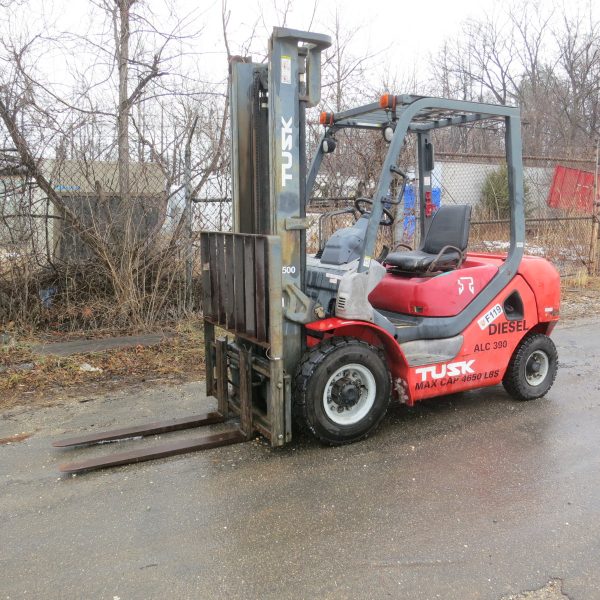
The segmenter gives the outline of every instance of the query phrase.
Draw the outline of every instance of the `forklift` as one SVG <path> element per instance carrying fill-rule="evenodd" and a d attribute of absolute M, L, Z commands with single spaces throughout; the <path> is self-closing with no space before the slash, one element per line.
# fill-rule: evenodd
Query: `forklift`
<path fill-rule="evenodd" d="M 72 447 L 158 434 L 232 420 L 234 426 L 218 433 L 63 465 L 60 470 L 71 473 L 136 462 L 249 440 L 258 433 L 275 448 L 290 442 L 296 429 L 305 429 L 326 445 L 355 442 L 371 434 L 383 419 L 392 399 L 410 406 L 424 399 L 502 383 L 509 395 L 524 401 L 545 396 L 555 380 L 558 362 L 556 348 L 549 337 L 559 318 L 560 282 L 556 269 L 543 258 L 524 256 L 525 224 L 520 114 L 515 107 L 411 95 L 383 95 L 379 101 L 336 113 L 322 112 L 319 121 L 324 128 L 312 160 L 307 159 L 306 111 L 320 102 L 322 52 L 332 44 L 328 35 L 276 27 L 271 37 L 267 64 L 237 58 L 230 63 L 231 141 L 233 232 L 206 231 L 200 234 L 207 395 L 216 399 L 217 410 L 187 418 L 86 435 L 55 442 L 56 447 Z M 432 205 L 433 132 L 441 128 L 470 126 L 487 122 L 504 129 L 510 203 L 510 247 L 504 255 L 468 252 L 471 205 L 443 205 L 435 212 Z M 349 128 L 383 135 L 388 145 L 374 195 L 354 202 L 355 222 L 334 232 L 314 254 L 307 254 L 307 210 L 320 168 L 341 141 L 335 135 Z M 396 247 L 375 257 L 379 229 L 395 224 L 391 204 L 401 202 L 407 176 L 398 163 L 402 149 L 412 135 L 416 142 L 420 235 L 419 248 Z M 389 190 L 400 187 L 399 201 L 390 201 Z"/>

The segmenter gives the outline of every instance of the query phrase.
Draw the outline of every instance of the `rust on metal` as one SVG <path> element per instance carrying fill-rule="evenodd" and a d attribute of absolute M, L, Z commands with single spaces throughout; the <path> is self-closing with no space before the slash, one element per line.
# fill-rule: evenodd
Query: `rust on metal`
<path fill-rule="evenodd" d="M 222 232 L 201 232 L 201 241 L 203 274 L 204 304 L 203 308 L 205 322 L 221 327 L 235 335 L 264 347 L 269 347 L 273 341 L 273 335 L 271 329 L 271 292 L 273 287 L 279 289 L 281 252 L 278 237 L 265 235 Z M 277 316 L 281 319 L 281 307 L 278 306 Z M 271 267 L 271 262 L 275 267 L 274 271 Z"/>
<path fill-rule="evenodd" d="M 234 287 L 233 258 L 232 244 L 233 240 L 230 236 L 223 236 L 220 249 L 223 253 L 224 260 L 221 264 L 222 268 L 223 284 L 221 292 L 224 304 L 225 316 L 224 326 L 228 330 L 236 330 L 233 320 L 233 297 L 235 292 Z"/>
<path fill-rule="evenodd" d="M 97 443 L 127 439 L 134 437 L 145 437 L 190 428 L 219 423 L 223 422 L 226 419 L 218 412 L 211 412 L 178 419 L 173 419 L 151 423 L 143 425 L 117 429 L 109 431 L 97 432 L 85 435 L 58 440 L 51 444 L 55 447 L 67 447 L 96 444 Z"/>
<path fill-rule="evenodd" d="M 234 305 L 233 309 L 234 317 L 234 325 L 236 329 L 240 329 L 245 328 L 245 282 L 244 239 L 237 236 L 233 238 L 233 262 L 232 266 L 234 275 L 234 295 L 233 299 Z"/>
<path fill-rule="evenodd" d="M 60 472 L 71 474 L 141 462 L 182 454 L 194 451 L 208 449 L 247 441 L 245 436 L 237 429 L 215 434 L 201 436 L 194 438 L 169 442 L 152 448 L 142 448 L 98 458 L 94 458 L 82 461 L 64 464 L 59 467 Z"/>
<path fill-rule="evenodd" d="M 219 412 L 226 418 L 229 412 L 228 392 L 227 359 L 226 355 L 227 351 L 227 338 L 219 338 L 216 342 L 216 383 L 216 389 Z"/>
<path fill-rule="evenodd" d="M 240 412 L 240 430 L 247 440 L 251 438 L 254 432 L 252 414 L 252 370 L 251 366 L 252 360 L 252 356 L 251 351 L 241 348 L 239 354 L 239 390 Z"/>
<path fill-rule="evenodd" d="M 205 374 L 206 396 L 216 396 L 215 365 L 215 341 L 214 327 L 211 323 L 207 322 L 204 325 L 204 338 L 205 360 Z"/>
<path fill-rule="evenodd" d="M 269 283 L 266 271 L 266 260 L 264 239 L 258 238 L 255 239 L 254 258 L 255 282 L 257 292 L 255 297 L 256 313 L 256 337 L 262 341 L 267 340 L 269 331 L 268 330 L 267 304 L 265 291 L 269 290 Z"/>
<path fill-rule="evenodd" d="M 214 283 L 212 280 L 210 266 L 211 256 L 210 249 L 211 245 L 209 236 L 201 236 L 200 240 L 201 250 L 202 272 L 202 301 L 204 309 L 208 314 L 212 314 L 212 293 L 214 293 Z"/>

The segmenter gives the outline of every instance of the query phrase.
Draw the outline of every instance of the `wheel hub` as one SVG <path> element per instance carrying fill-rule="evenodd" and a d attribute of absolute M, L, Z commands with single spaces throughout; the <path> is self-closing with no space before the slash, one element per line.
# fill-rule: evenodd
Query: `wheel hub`
<path fill-rule="evenodd" d="M 542 383 L 546 376 L 549 370 L 549 360 L 546 353 L 540 350 L 535 350 L 530 356 L 526 362 L 525 367 L 525 378 L 528 384 L 532 386 L 536 386 Z"/>
<path fill-rule="evenodd" d="M 328 419 L 338 426 L 348 426 L 360 423 L 373 407 L 376 399 L 376 382 L 373 374 L 367 366 L 357 363 L 348 363 L 340 367 L 331 373 L 323 391 L 322 401 L 324 410 Z"/>
<path fill-rule="evenodd" d="M 530 365 L 529 366 L 530 372 L 537 374 L 541 369 L 541 364 L 539 361 L 534 359 Z"/>
<path fill-rule="evenodd" d="M 331 392 L 331 399 L 342 410 L 351 408 L 357 404 L 361 395 L 361 389 L 359 384 L 355 381 L 348 377 L 342 377 L 333 384 Z"/>

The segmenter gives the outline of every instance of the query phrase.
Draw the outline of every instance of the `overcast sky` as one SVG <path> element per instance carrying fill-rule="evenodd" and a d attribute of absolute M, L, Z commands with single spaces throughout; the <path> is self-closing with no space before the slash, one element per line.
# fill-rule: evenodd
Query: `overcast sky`
<path fill-rule="evenodd" d="M 434 48 L 448 35 L 454 34 L 461 20 L 481 14 L 484 9 L 492 9 L 497 0 L 432 0 L 421 2 L 403 0 L 390 2 L 371 2 L 363 0 L 349 0 L 337 2 L 330 0 L 316 0 L 316 11 L 311 0 L 292 1 L 292 8 L 287 17 L 288 26 L 300 29 L 309 28 L 319 31 L 325 31 L 332 26 L 337 6 L 343 24 L 349 29 L 358 29 L 354 48 L 375 51 L 390 47 L 398 60 L 410 62 Z M 260 4 L 241 0 L 229 0 L 228 7 L 231 12 L 230 22 L 233 37 L 244 39 L 251 26 L 258 22 L 262 38 L 282 17 L 281 10 L 275 9 L 273 0 L 266 0 Z M 220 2 L 216 2 L 208 12 L 211 20 L 219 17 Z M 281 8 L 285 3 L 281 1 L 276 3 Z"/>
<path fill-rule="evenodd" d="M 480 19 L 486 14 L 498 13 L 501 3 L 497 0 L 446 0 L 374 2 L 359 0 L 292 0 L 287 19 L 287 27 L 324 32 L 332 28 L 337 6 L 344 30 L 356 30 L 350 51 L 357 56 L 364 54 L 376 54 L 370 65 L 373 72 L 389 70 L 403 79 L 415 72 L 420 81 L 427 79 L 429 70 L 428 59 L 431 54 L 435 54 L 444 40 L 459 35 L 461 22 L 469 18 Z M 198 71 L 214 82 L 223 81 L 226 71 L 221 26 L 221 0 L 144 0 L 155 14 L 154 23 L 169 24 L 168 6 L 175 6 L 179 17 L 189 16 L 193 24 L 187 31 L 200 31 L 199 35 L 190 40 L 188 49 L 197 61 Z M 27 28 L 31 34 L 46 30 L 42 23 L 49 23 L 58 30 L 78 32 L 85 36 L 87 32 L 97 32 L 102 23 L 101 14 L 91 0 L 12 0 L 16 21 L 12 21 L 16 28 Z M 241 53 L 241 45 L 254 34 L 254 42 L 250 50 L 255 57 L 265 52 L 271 28 L 282 23 L 285 0 L 227 0 L 227 7 L 230 13 L 229 36 L 233 54 Z M 599 11 L 600 0 L 536 0 L 542 11 L 550 12 L 555 5 L 562 14 L 563 4 L 570 15 L 585 14 L 593 8 Z M 517 0 L 509 0 L 517 14 L 523 4 Z M 0 22 L 4 20 L 0 9 Z"/>
<path fill-rule="evenodd" d="M 505 3 L 500 0 L 396 0 L 389 2 L 376 2 L 365 0 L 292 0 L 291 9 L 287 15 L 287 27 L 324 32 L 331 28 L 337 7 L 342 22 L 346 29 L 357 30 L 351 46 L 354 52 L 377 53 L 389 48 L 385 53 L 379 54 L 374 67 L 391 65 L 394 70 L 412 72 L 415 68 L 421 77 L 426 77 L 428 56 L 435 53 L 445 39 L 454 37 L 460 33 L 460 23 L 470 18 L 480 19 L 485 14 L 494 14 Z M 281 23 L 285 0 L 228 0 L 227 7 L 231 14 L 229 28 L 231 41 L 240 43 L 247 39 L 255 27 L 256 48 L 263 52 L 272 27 Z M 181 7 L 207 6 L 202 18 L 207 23 L 201 43 L 205 50 L 221 50 L 220 23 L 221 1 L 199 3 L 195 0 L 178 0 Z M 571 15 L 590 13 L 590 7 L 600 4 L 599 0 L 536 0 L 542 11 L 549 12 L 555 7 L 567 6 Z M 523 3 L 518 0 L 509 0 L 517 14 Z"/>

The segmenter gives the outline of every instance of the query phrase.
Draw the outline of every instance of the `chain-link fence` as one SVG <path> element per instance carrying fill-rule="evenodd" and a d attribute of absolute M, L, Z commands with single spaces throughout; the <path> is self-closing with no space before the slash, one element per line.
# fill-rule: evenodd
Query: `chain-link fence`
<path fill-rule="evenodd" d="M 563 276 L 574 274 L 583 268 L 587 268 L 594 264 L 595 245 L 592 239 L 594 232 L 594 162 L 569 158 L 524 157 L 523 177 L 526 224 L 526 254 L 544 257 L 553 262 Z M 434 199 L 438 195 L 441 202 L 448 204 L 469 204 L 473 207 L 469 250 L 490 253 L 506 251 L 509 245 L 508 175 L 504 158 L 496 155 L 450 155 L 440 154 L 432 178 Z"/>
<path fill-rule="evenodd" d="M 31 326 L 54 323 L 57 327 L 93 327 L 139 325 L 176 314 L 184 305 L 189 286 L 186 280 L 185 266 L 190 246 L 186 244 L 181 187 L 169 186 L 163 170 L 155 163 L 128 163 L 124 169 L 114 162 L 61 160 L 48 160 L 41 163 L 40 176 L 36 181 L 23 170 L 17 169 L 0 177 L 0 322 L 17 322 Z"/>
<path fill-rule="evenodd" d="M 193 216 L 194 229 L 196 232 L 209 230 L 220 231 L 230 231 L 233 226 L 232 204 L 231 199 L 225 198 L 217 198 L 194 202 L 193 207 L 194 218 Z"/>
<path fill-rule="evenodd" d="M 172 316 L 197 305 L 200 262 L 197 241 L 200 230 L 232 230 L 233 217 L 228 185 L 220 180 L 208 198 L 187 198 L 184 185 L 174 185 L 156 163 L 131 163 L 124 174 L 115 163 L 98 162 L 48 161 L 42 166 L 50 188 L 45 190 L 30 177 L 16 170 L 0 178 L 0 314 L 3 322 L 19 319 L 28 321 L 60 319 L 52 307 L 62 307 L 65 321 L 91 327 L 127 320 L 135 313 L 149 320 Z M 594 162 L 556 158 L 526 157 L 524 171 L 527 253 L 551 260 L 564 277 L 594 267 L 597 229 L 594 225 Z M 432 204 L 468 204 L 472 206 L 470 251 L 492 253 L 505 252 L 509 244 L 509 213 L 505 159 L 493 154 L 438 154 L 432 176 Z M 344 195 L 313 198 L 308 209 L 307 250 L 315 254 L 335 230 L 352 224 L 359 215 L 353 208 L 356 197 L 370 195 L 375 183 L 363 178 L 352 193 L 354 180 L 348 175 L 342 187 Z M 420 226 L 418 186 L 413 169 L 405 168 L 409 176 L 403 198 L 395 198 L 391 190 L 389 198 L 402 201 L 388 206 L 396 216 L 393 227 L 381 226 L 375 255 L 401 242 L 418 247 Z M 320 189 L 341 187 L 320 180 Z M 186 207 L 190 205 L 192 218 L 188 218 Z"/>
<path fill-rule="evenodd" d="M 523 172 L 526 220 L 526 253 L 551 260 L 563 277 L 593 266 L 595 249 L 592 237 L 594 233 L 594 161 L 567 158 L 525 157 Z M 435 208 L 442 204 L 469 204 L 472 208 L 469 250 L 474 252 L 497 253 L 507 252 L 510 237 L 509 224 L 508 175 L 504 156 L 493 154 L 450 154 L 438 153 L 432 175 L 432 201 Z M 318 197 L 311 200 L 308 211 L 307 249 L 311 253 L 317 252 L 336 229 L 351 225 L 359 214 L 353 209 L 356 196 L 347 195 L 328 198 Z M 418 195 L 418 183 L 412 170 L 401 203 L 388 207 L 394 212 L 395 220 L 393 227 L 381 227 L 376 254 L 385 246 L 391 248 L 400 242 L 415 247 L 419 244 L 420 221 Z M 232 224 L 230 202 L 227 198 L 199 203 L 196 208 L 195 226 L 210 229 L 230 230 Z M 322 180 L 321 187 L 328 187 Z"/>
<path fill-rule="evenodd" d="M 89 257 L 102 242 L 117 246 L 129 237 L 136 244 L 145 244 L 150 239 L 154 240 L 157 232 L 168 231 L 175 216 L 176 194 L 169 194 L 160 167 L 151 163 L 129 163 L 126 173 L 121 173 L 116 163 L 47 160 L 43 163 L 42 173 L 50 189 L 45 190 L 33 181 L 33 177 L 16 172 L 0 178 L 0 246 L 5 254 L 28 254 L 32 252 L 39 256 L 43 255 L 48 263 L 59 261 L 78 261 Z"/>

